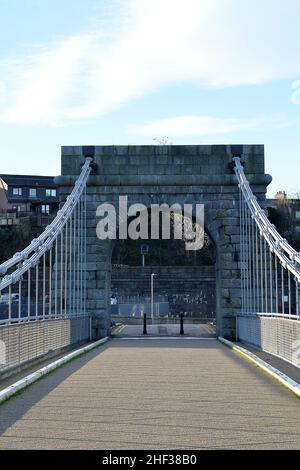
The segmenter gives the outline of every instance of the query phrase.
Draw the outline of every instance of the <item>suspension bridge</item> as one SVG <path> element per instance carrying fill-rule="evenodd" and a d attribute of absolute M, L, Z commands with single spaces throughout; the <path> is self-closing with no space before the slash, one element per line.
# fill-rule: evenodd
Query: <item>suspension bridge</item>
<path fill-rule="evenodd" d="M 44 232 L 27 247 L 0 266 L 0 379 L 13 381 L 7 377 L 37 368 L 37 361 L 63 355 L 70 348 L 92 345 L 110 336 L 110 288 L 112 240 L 98 240 L 96 233 L 97 208 L 100 203 L 115 204 L 117 196 L 126 194 L 130 203 L 143 203 L 146 208 L 152 203 L 202 203 L 205 207 L 205 228 L 212 238 L 216 251 L 216 334 L 210 329 L 199 325 L 199 333 L 179 337 L 173 324 L 168 337 L 168 326 L 163 328 L 163 336 L 143 337 L 137 326 L 133 337 L 119 336 L 78 358 L 32 385 L 21 394 L 0 405 L 0 448 L 288 448 L 300 448 L 300 411 L 298 399 L 279 384 L 217 341 L 215 335 L 243 343 L 259 354 L 281 364 L 284 370 L 291 370 L 298 380 L 300 357 L 300 256 L 277 231 L 267 218 L 265 196 L 271 178 L 264 172 L 264 146 L 224 146 L 136 146 L 62 147 L 62 175 L 57 178 L 62 200 L 57 216 Z"/>

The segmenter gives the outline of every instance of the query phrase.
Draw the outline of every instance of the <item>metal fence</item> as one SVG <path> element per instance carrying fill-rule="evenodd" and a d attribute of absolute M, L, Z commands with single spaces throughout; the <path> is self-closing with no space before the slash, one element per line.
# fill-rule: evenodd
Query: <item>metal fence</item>
<path fill-rule="evenodd" d="M 152 305 L 150 301 L 146 302 L 136 301 L 138 302 L 121 302 L 111 306 L 111 314 L 116 315 L 128 317 L 142 317 L 145 312 L 147 316 L 151 316 L 151 309 Z M 159 302 L 155 301 L 157 302 L 153 302 L 153 316 L 155 317 L 164 316 L 168 316 L 169 312 L 169 302 Z"/>
<path fill-rule="evenodd" d="M 264 351 L 279 357 L 289 362 L 300 368 L 300 319 L 294 318 L 288 316 L 284 317 L 282 314 L 278 315 L 262 314 L 253 315 L 237 315 L 237 336 L 239 340 L 259 348 Z"/>
<path fill-rule="evenodd" d="M 0 265 L 0 377 L 51 352 L 56 352 L 66 347 L 89 340 L 91 321 L 86 311 L 86 290 L 87 286 L 86 273 L 86 183 L 91 171 L 92 158 L 87 157 L 80 174 L 71 193 L 53 221 L 45 229 L 41 235 L 22 251 Z"/>
<path fill-rule="evenodd" d="M 89 340 L 90 336 L 90 318 L 85 315 L 72 318 L 43 320 L 6 325 L 0 328 L 0 376 L 7 375 L 9 371 L 14 371 L 21 366 L 28 365 L 31 361 L 44 357 L 51 352 L 55 353 L 64 348 Z"/>

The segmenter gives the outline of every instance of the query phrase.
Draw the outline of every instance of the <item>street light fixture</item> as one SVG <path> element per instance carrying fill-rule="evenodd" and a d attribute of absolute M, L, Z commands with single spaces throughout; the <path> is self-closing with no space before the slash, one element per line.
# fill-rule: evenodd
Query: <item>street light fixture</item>
<path fill-rule="evenodd" d="M 145 255 L 148 254 L 149 254 L 149 245 L 143 244 L 142 244 L 140 248 L 141 253 L 142 257 L 142 265 L 144 268 L 145 264 Z"/>

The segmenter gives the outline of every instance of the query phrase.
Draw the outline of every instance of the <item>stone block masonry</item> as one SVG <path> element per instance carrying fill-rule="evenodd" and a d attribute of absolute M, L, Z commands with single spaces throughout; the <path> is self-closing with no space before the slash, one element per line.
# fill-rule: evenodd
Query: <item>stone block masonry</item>
<path fill-rule="evenodd" d="M 232 147 L 228 145 L 172 145 L 170 146 L 94 146 L 88 148 L 83 146 L 62 147 L 62 158 L 61 175 L 56 180 L 60 187 L 63 201 L 80 173 L 85 156 L 93 154 L 95 166 L 87 185 L 88 223 L 88 250 L 89 260 L 88 269 L 90 278 L 97 280 L 97 286 L 88 290 L 88 309 L 93 318 L 93 334 L 95 339 L 106 336 L 109 331 L 110 323 L 111 255 L 113 247 L 113 242 L 97 240 L 96 232 L 96 207 L 104 201 L 117 205 L 119 195 L 128 195 L 128 204 L 141 203 L 148 207 L 153 203 L 181 204 L 188 203 L 205 204 L 205 228 L 213 241 L 217 255 L 216 270 L 216 313 L 218 334 L 230 338 L 235 337 L 235 314 L 239 312 L 241 293 L 240 289 L 239 242 L 239 192 L 236 178 L 232 169 Z M 243 145 L 242 150 L 242 160 L 245 167 L 245 173 L 254 193 L 263 205 L 267 186 L 272 178 L 264 173 L 264 145 Z"/>
<path fill-rule="evenodd" d="M 116 294 L 117 299 L 129 297 L 133 299 L 138 296 L 146 298 L 150 298 L 150 277 L 152 272 L 156 274 L 154 286 L 155 295 L 163 295 L 169 302 L 170 314 L 177 315 L 183 312 L 195 317 L 214 318 L 216 313 L 216 279 L 215 266 L 117 266 L 113 268 L 111 276 L 111 291 Z"/>

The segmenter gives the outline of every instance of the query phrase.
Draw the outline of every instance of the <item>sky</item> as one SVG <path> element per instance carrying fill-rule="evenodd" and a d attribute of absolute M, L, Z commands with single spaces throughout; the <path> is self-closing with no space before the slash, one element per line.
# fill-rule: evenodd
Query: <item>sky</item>
<path fill-rule="evenodd" d="M 0 0 L 0 173 L 46 174 L 55 175 L 60 174 L 60 146 L 65 145 L 81 145 L 154 144 L 164 139 L 173 144 L 265 144 L 266 171 L 274 177 L 267 195 L 272 196 L 279 190 L 284 190 L 291 196 L 300 193 L 300 51 L 299 30 L 300 0 L 151 0 Z"/>

